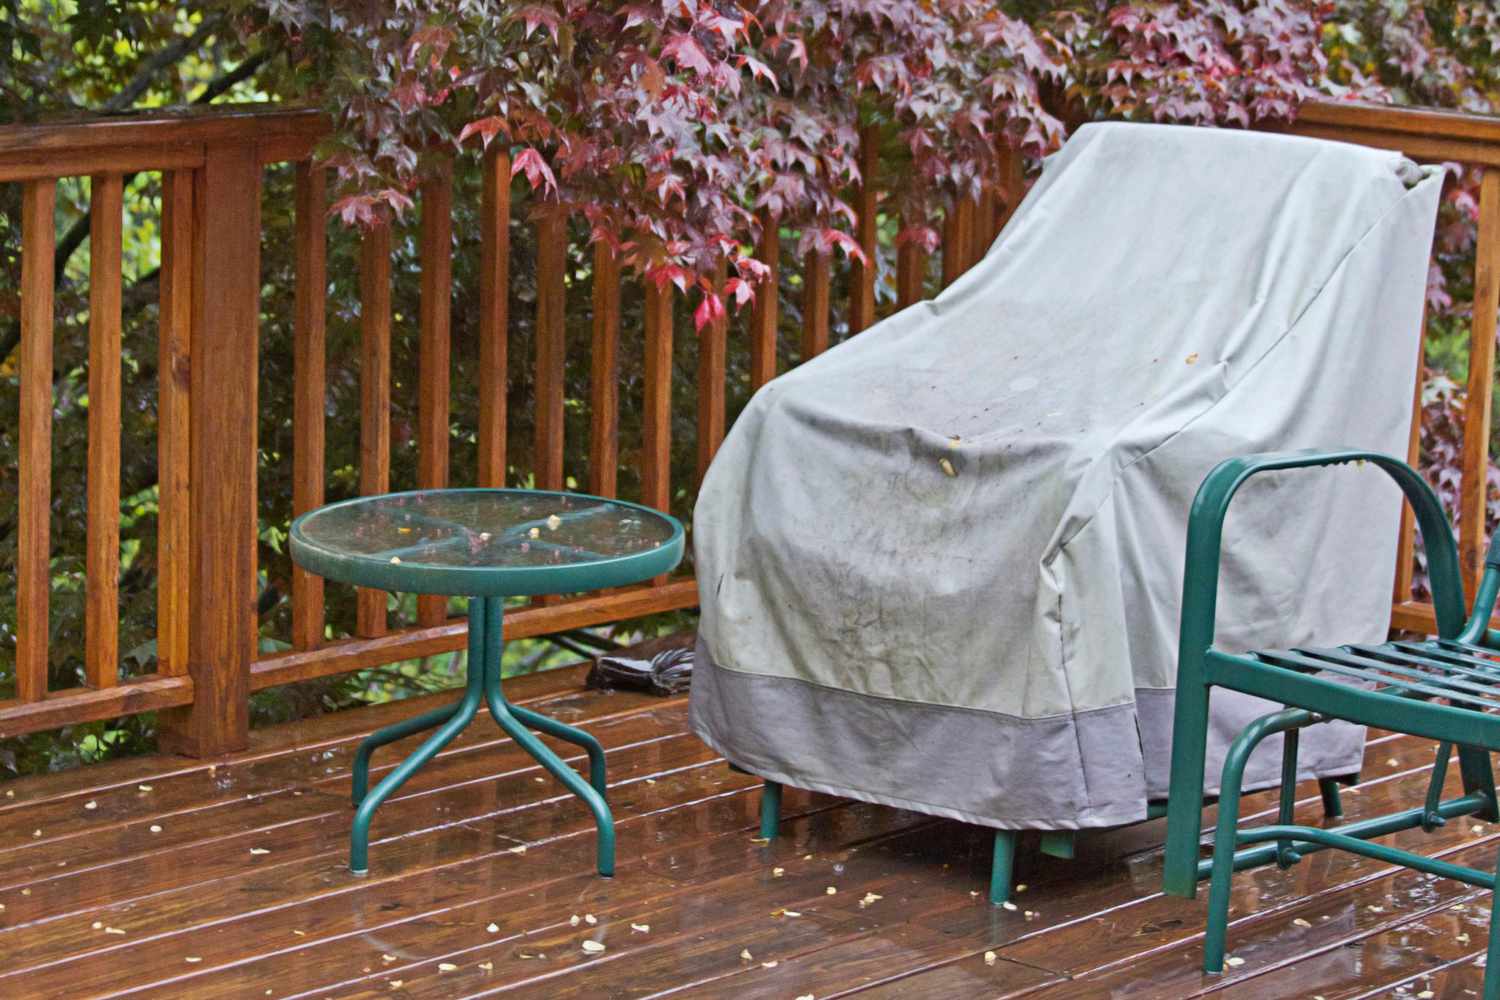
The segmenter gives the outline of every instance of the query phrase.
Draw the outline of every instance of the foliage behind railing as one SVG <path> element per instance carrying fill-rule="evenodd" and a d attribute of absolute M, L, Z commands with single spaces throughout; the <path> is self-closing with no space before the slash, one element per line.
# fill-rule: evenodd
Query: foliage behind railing
<path fill-rule="evenodd" d="M 670 289 L 626 279 L 607 245 L 587 246 L 586 228 L 512 183 L 505 150 L 434 157 L 412 223 L 355 232 L 329 225 L 326 172 L 308 159 L 326 124 L 317 113 L 267 108 L 0 128 L 0 181 L 19 183 L 24 203 L 20 305 L 15 697 L 0 704 L 0 736 L 156 709 L 163 747 L 209 755 L 245 745 L 251 691 L 461 648 L 465 627 L 443 600 L 418 601 L 413 622 L 392 621 L 385 594 L 352 594 L 290 568 L 278 543 L 290 515 L 352 492 L 453 484 L 572 486 L 689 513 L 695 485 L 747 394 L 776 374 L 954 279 L 981 256 L 1023 191 L 1022 162 L 1006 152 L 979 197 L 950 206 L 943 227 L 940 274 L 914 242 L 893 250 L 897 221 L 875 189 L 849 191 L 859 245 L 873 266 L 847 266 L 815 251 L 796 258 L 797 219 L 767 220 L 754 252 L 775 274 L 744 315 L 716 319 L 694 335 L 689 304 Z M 80 686 L 59 676 L 48 612 L 60 594 L 53 536 L 76 529 L 57 517 L 52 469 L 80 459 L 55 449 L 53 415 L 62 381 L 53 366 L 56 204 L 59 178 L 91 177 L 87 336 L 87 404 L 87 544 Z M 1481 188 L 1479 255 L 1460 492 L 1465 569 L 1477 572 L 1490 427 L 1500 175 L 1489 169 Z M 1459 116 L 1326 105 L 1305 108 L 1299 131 L 1399 148 L 1419 157 L 1500 167 L 1500 124 Z M 131 175 L 161 176 L 157 345 L 128 342 L 120 218 Z M 507 636 L 533 636 L 693 606 L 696 585 L 684 575 L 646 586 L 519 607 L 506 617 Z M 156 642 L 144 674 L 120 669 L 121 502 L 147 493 L 154 474 L 155 531 L 124 539 L 126 551 L 154 555 Z M 154 410 L 155 469 L 122 444 L 121 410 Z M 1395 625 L 1422 628 L 1429 612 L 1409 601 L 1410 569 L 1398 572 Z M 875 177 L 876 137 L 861 137 L 862 176 Z M 1410 567 L 1410 524 L 1403 525 L 1403 567 Z M 271 306 L 292 294 L 286 320 Z"/>

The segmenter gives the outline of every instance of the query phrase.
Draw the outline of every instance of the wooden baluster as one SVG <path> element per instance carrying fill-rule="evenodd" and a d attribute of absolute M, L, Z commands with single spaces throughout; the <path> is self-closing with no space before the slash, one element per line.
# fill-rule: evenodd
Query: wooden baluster
<path fill-rule="evenodd" d="M 158 498 L 157 673 L 172 676 L 187 673 L 188 665 L 190 578 L 189 466 L 190 460 L 190 342 L 192 317 L 193 219 L 193 182 L 190 170 L 163 173 L 158 353 Z"/>
<path fill-rule="evenodd" d="M 897 308 L 905 308 L 923 299 L 925 295 L 925 283 L 929 266 L 927 253 L 915 241 L 906 241 L 899 245 L 897 251 Z"/>
<path fill-rule="evenodd" d="M 49 657 L 51 447 L 53 400 L 54 274 L 56 181 L 49 179 L 26 182 L 22 192 L 22 240 L 19 450 L 19 486 L 18 503 L 16 692 L 21 701 L 42 701 L 47 692 Z"/>
<path fill-rule="evenodd" d="M 481 212 L 481 268 L 480 279 L 478 441 L 478 486 L 497 488 L 505 486 L 508 371 L 508 328 L 510 188 L 510 156 L 496 147 L 487 153 L 483 162 L 483 188 Z"/>
<path fill-rule="evenodd" d="M 204 165 L 194 173 L 192 240 L 192 317 L 190 339 L 189 451 L 190 455 L 190 618 L 188 668 L 193 680 L 193 703 L 186 708 L 164 711 L 159 715 L 158 742 L 161 749 L 206 757 L 242 749 L 248 744 L 248 705 L 251 663 L 257 647 L 255 555 L 258 534 L 256 513 L 258 333 L 260 280 L 260 165 L 253 144 L 208 147 Z"/>
<path fill-rule="evenodd" d="M 1411 600 L 1414 569 L 1414 541 L 1415 523 L 1411 507 L 1403 502 L 1398 537 L 1398 546 L 1393 594 L 1394 603 L 1401 604 Z M 1420 435 L 1422 416 L 1422 392 L 1424 379 L 1425 357 L 1426 311 L 1424 306 L 1423 316 L 1419 330 L 1413 407 L 1409 433 L 1407 461 L 1414 469 L 1418 466 L 1420 455 Z"/>
<path fill-rule="evenodd" d="M 296 259 L 294 317 L 293 513 L 296 517 L 323 504 L 325 495 L 326 301 L 327 279 L 326 244 L 326 170 L 306 162 L 297 164 L 295 192 L 295 225 Z M 295 566 L 292 572 L 292 639 L 294 648 L 305 650 L 317 647 L 323 640 L 325 623 L 323 579 Z"/>
<path fill-rule="evenodd" d="M 727 312 L 706 325 L 699 333 L 697 376 L 698 403 L 697 424 L 697 481 L 700 485 L 715 454 L 723 440 L 725 432 L 725 392 L 728 322 Z M 727 277 L 727 264 L 721 260 L 715 274 L 715 289 L 721 296 Z"/>
<path fill-rule="evenodd" d="M 1024 169 L 1024 162 L 1021 154 L 1007 145 L 1002 144 L 1000 151 L 1001 176 L 999 193 L 1001 202 L 996 227 L 996 236 L 1002 230 L 1018 207 L 1025 194 Z"/>
<path fill-rule="evenodd" d="M 565 364 L 565 275 L 567 259 L 567 238 L 566 215 L 561 209 L 548 207 L 537 218 L 537 292 L 534 471 L 537 488 L 555 490 L 563 487 Z"/>
<path fill-rule="evenodd" d="M 861 185 L 854 199 L 857 223 L 856 233 L 859 244 L 868 259 L 868 264 L 855 260 L 852 266 L 849 330 L 852 335 L 870 327 L 875 321 L 875 285 L 877 274 L 877 180 L 880 132 L 878 128 L 870 126 L 861 131 L 860 156 Z"/>
<path fill-rule="evenodd" d="M 645 339 L 643 420 L 642 503 L 665 512 L 670 509 L 671 398 L 673 369 L 673 306 L 671 285 L 660 287 L 648 278 L 645 289 Z"/>
<path fill-rule="evenodd" d="M 941 253 L 941 281 L 944 288 L 951 284 L 962 271 L 962 249 L 960 237 L 961 224 L 959 217 L 959 209 L 956 204 L 951 204 L 945 211 L 943 226 Z"/>
<path fill-rule="evenodd" d="M 602 241 L 594 244 L 593 304 L 590 381 L 590 491 L 597 496 L 614 497 L 617 492 L 618 451 L 618 341 L 620 314 L 620 267 L 614 251 Z"/>
<path fill-rule="evenodd" d="M 1491 167 L 1484 172 L 1481 188 L 1475 282 L 1460 489 L 1459 546 L 1466 593 L 1473 598 L 1483 571 L 1489 449 L 1497 315 L 1500 304 L 1500 170 Z"/>
<path fill-rule="evenodd" d="M 450 326 L 452 286 L 452 160 L 445 156 L 434 159 L 434 174 L 421 187 L 421 283 L 419 347 L 418 486 L 424 489 L 436 489 L 448 486 L 449 462 L 450 361 Z M 440 595 L 420 595 L 417 602 L 418 622 L 423 627 L 441 626 L 447 619 L 447 597 Z"/>
<path fill-rule="evenodd" d="M 976 206 L 974 233 L 973 261 L 976 263 L 983 258 L 994 240 L 996 233 L 998 195 L 994 185 L 986 182 L 982 187 Z"/>
<path fill-rule="evenodd" d="M 95 175 L 91 181 L 88 447 L 85 674 L 88 685 L 95 688 L 111 687 L 118 682 L 118 591 L 120 535 L 121 357 L 121 279 L 123 178 L 119 174 Z"/>
<path fill-rule="evenodd" d="M 767 212 L 762 212 L 760 219 L 761 232 L 757 247 L 757 259 L 768 267 L 768 274 L 756 290 L 752 313 L 751 358 L 750 373 L 752 388 L 756 390 L 777 375 L 777 341 L 779 318 L 779 282 L 780 240 L 777 220 Z"/>
<path fill-rule="evenodd" d="M 361 313 L 361 429 L 360 490 L 364 496 L 389 492 L 390 453 L 391 363 L 391 230 L 388 223 L 380 223 L 362 235 L 360 275 Z M 357 633 L 363 637 L 381 636 L 387 631 L 387 595 L 383 591 L 360 588 L 357 597 Z"/>
<path fill-rule="evenodd" d="M 806 362 L 829 348 L 830 268 L 830 255 L 819 252 L 817 248 L 813 248 L 806 254 L 802 305 L 803 315 L 802 362 Z"/>

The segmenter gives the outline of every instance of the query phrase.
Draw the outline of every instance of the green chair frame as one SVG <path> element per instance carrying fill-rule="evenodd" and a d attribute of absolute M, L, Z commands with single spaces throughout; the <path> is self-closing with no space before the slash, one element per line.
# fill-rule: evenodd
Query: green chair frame
<path fill-rule="evenodd" d="M 1203 971 L 1214 975 L 1224 970 L 1230 884 L 1235 871 L 1271 864 L 1287 869 L 1309 853 L 1331 847 L 1494 891 L 1497 875 L 1370 842 L 1374 838 L 1418 827 L 1430 832 L 1458 815 L 1500 820 L 1489 754 L 1500 744 L 1500 634 L 1488 627 L 1500 588 L 1500 534 L 1491 544 L 1471 616 L 1467 616 L 1457 549 L 1442 506 L 1428 484 L 1404 462 L 1382 454 L 1355 450 L 1262 453 L 1224 461 L 1204 479 L 1191 508 L 1187 539 L 1163 883 L 1166 893 L 1192 899 L 1202 878 L 1210 879 Z M 1223 525 L 1232 498 L 1247 480 L 1260 473 L 1369 462 L 1395 480 L 1412 508 L 1425 546 L 1438 637 L 1425 641 L 1229 653 L 1213 648 Z M 1298 735 L 1302 727 L 1337 718 L 1437 741 L 1436 760 L 1423 805 L 1331 828 L 1295 824 L 1294 814 Z M 1252 722 L 1231 745 L 1225 759 L 1211 860 L 1200 860 L 1201 813 L 1210 694 L 1215 686 L 1252 694 L 1286 706 Z M 1278 817 L 1272 826 L 1238 828 L 1243 771 L 1250 754 L 1265 737 L 1285 732 Z M 1463 795 L 1443 800 L 1448 760 L 1457 746 Z M 1500 967 L 1500 920 L 1493 898 L 1487 969 Z M 1500 973 L 1486 975 L 1484 998 L 1500 1000 Z"/>

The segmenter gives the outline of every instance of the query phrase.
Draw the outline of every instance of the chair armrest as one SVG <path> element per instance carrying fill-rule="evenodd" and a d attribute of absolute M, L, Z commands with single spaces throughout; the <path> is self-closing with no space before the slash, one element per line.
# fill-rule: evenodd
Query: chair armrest
<path fill-rule="evenodd" d="M 1439 636 L 1453 639 L 1465 631 L 1465 604 L 1457 550 L 1442 504 L 1424 479 L 1403 461 L 1374 451 L 1342 450 L 1309 450 L 1253 454 L 1223 461 L 1208 474 L 1197 492 L 1189 515 L 1179 651 L 1179 674 L 1189 658 L 1197 663 L 1213 642 L 1223 525 L 1231 500 L 1246 480 L 1262 472 L 1369 462 L 1384 470 L 1398 485 L 1413 508 L 1426 552 Z"/>

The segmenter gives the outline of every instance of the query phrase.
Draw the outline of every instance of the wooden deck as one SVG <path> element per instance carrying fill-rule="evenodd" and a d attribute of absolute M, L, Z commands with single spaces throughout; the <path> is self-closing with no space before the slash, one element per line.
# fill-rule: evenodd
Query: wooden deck
<path fill-rule="evenodd" d="M 1209 992 L 1227 998 L 1467 997 L 1478 994 L 1489 910 L 1489 893 L 1338 853 L 1315 854 L 1290 872 L 1263 871 L 1237 879 L 1229 975 L 1208 979 L 1197 972 L 1203 907 L 1158 893 L 1160 823 L 1085 837 L 1073 863 L 1024 852 L 1016 911 L 992 909 L 985 900 L 989 839 L 982 829 L 788 789 L 781 840 L 757 843 L 755 780 L 735 773 L 687 731 L 686 700 L 585 692 L 575 669 L 510 682 L 511 697 L 594 731 L 607 747 L 619 837 L 619 876 L 606 882 L 592 874 L 593 834 L 587 812 L 490 725 L 477 724 L 377 814 L 370 876 L 355 879 L 344 869 L 351 810 L 347 800 L 352 749 L 365 732 L 432 703 L 418 700 L 259 732 L 251 750 L 213 763 L 170 757 L 141 758 L 4 785 L 0 819 L 0 997 L 26 997 L 578 997 L 964 997 L 1187 997 Z M 1345 795 L 1351 819 L 1419 801 L 1430 761 L 1429 744 L 1372 735 L 1363 783 Z M 1464 820 L 1428 836 L 1414 830 L 1396 839 L 1480 868 L 1494 865 L 1500 827 Z M 1309 786 L 1304 811 L 1318 816 L 1317 792 Z M 1249 812 L 1270 808 L 1264 794 L 1249 798 Z"/>

